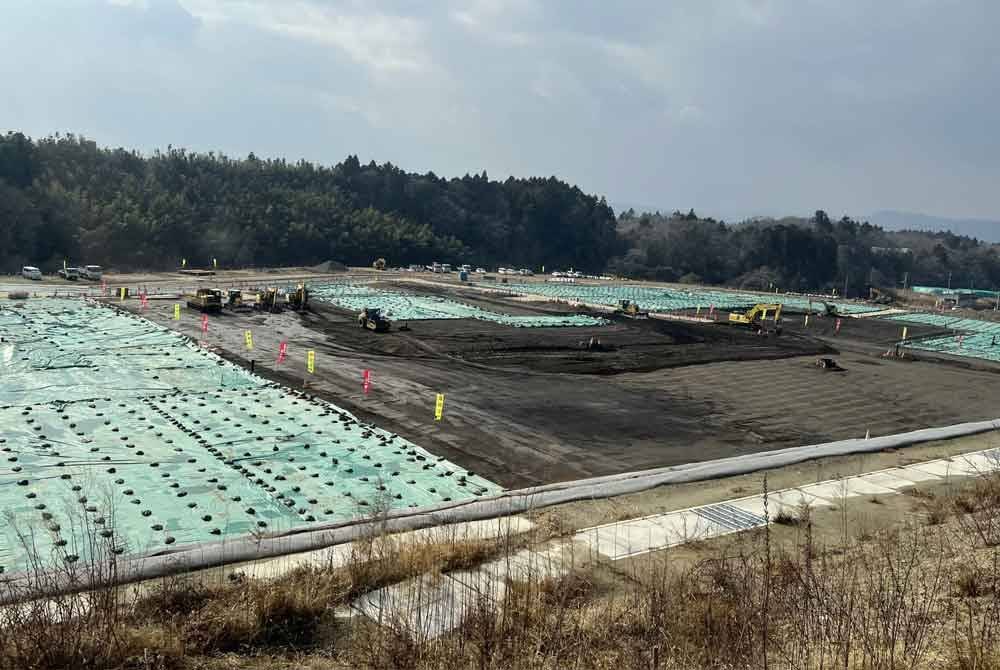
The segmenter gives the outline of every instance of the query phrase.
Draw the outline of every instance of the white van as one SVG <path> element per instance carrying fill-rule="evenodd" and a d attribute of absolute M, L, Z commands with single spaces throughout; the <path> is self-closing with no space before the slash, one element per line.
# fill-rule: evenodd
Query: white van
<path fill-rule="evenodd" d="M 94 281 L 98 281 L 102 279 L 103 273 L 101 266 L 91 265 L 87 265 L 79 269 L 80 276 L 86 279 Z"/>
<path fill-rule="evenodd" d="M 42 276 L 41 272 L 37 267 L 31 266 L 24 266 L 22 269 L 22 276 L 27 279 L 34 280 L 41 280 Z"/>

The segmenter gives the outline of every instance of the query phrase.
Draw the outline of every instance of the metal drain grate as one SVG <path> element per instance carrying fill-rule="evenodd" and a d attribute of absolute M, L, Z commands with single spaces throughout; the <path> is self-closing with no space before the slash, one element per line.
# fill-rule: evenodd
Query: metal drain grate
<path fill-rule="evenodd" d="M 691 510 L 701 517 L 732 531 L 742 531 L 766 525 L 766 519 L 758 515 L 746 511 L 727 503 L 719 503 Z"/>

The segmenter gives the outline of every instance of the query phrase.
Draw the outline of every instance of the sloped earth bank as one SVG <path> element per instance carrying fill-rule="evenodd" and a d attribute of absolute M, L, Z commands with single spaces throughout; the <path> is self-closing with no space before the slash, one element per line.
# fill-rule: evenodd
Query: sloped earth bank
<path fill-rule="evenodd" d="M 317 304 L 310 314 L 212 316 L 207 343 L 231 359 L 248 365 L 252 357 L 258 373 L 297 387 L 303 384 L 356 414 L 509 488 L 690 462 L 838 439 L 874 435 L 995 417 L 1000 374 L 926 362 L 886 361 L 876 356 L 894 341 L 895 328 L 845 318 L 840 336 L 831 336 L 832 323 L 818 324 L 803 332 L 791 318 L 781 338 L 759 338 L 727 325 L 620 320 L 601 328 L 521 329 L 468 320 L 410 322 L 410 331 L 376 335 L 359 329 L 352 315 Z M 180 322 L 172 321 L 172 305 L 151 304 L 145 315 L 200 340 L 200 314 L 184 310 Z M 816 355 L 835 356 L 846 370 L 837 374 L 816 368 Z M 581 345 L 595 335 L 609 351 L 588 353 Z M 435 393 L 445 393 L 444 419 L 434 421 Z M 311 375 L 305 370 L 307 350 L 316 350 L 316 373 Z M 244 331 L 251 328 L 256 346 L 251 354 L 244 349 Z M 279 342 L 288 341 L 288 360 L 276 365 Z M 362 392 L 362 372 L 370 369 L 372 385 L 367 395 Z"/>

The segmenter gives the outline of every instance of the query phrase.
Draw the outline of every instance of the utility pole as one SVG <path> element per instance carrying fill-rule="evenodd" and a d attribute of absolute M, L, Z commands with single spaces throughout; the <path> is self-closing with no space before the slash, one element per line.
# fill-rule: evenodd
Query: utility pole
<path fill-rule="evenodd" d="M 908 272 L 904 272 L 904 274 L 903 289 L 906 290 L 908 285 Z"/>
<path fill-rule="evenodd" d="M 948 286 L 947 286 L 949 290 L 951 289 L 952 273 L 953 272 L 949 271 L 948 276 Z"/>
<path fill-rule="evenodd" d="M 848 287 L 848 281 L 849 275 L 847 270 L 845 268 L 845 278 L 844 285 L 843 298 L 847 299 Z"/>

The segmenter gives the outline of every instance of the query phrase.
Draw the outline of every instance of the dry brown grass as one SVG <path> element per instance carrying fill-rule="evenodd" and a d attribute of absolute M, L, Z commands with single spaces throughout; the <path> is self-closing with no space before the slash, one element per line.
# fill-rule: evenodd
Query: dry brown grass
<path fill-rule="evenodd" d="M 795 522 L 774 529 L 796 539 L 778 545 L 767 528 L 719 547 L 712 556 L 694 563 L 672 563 L 669 555 L 648 558 L 642 570 L 623 572 L 613 565 L 597 565 L 557 578 L 511 582 L 500 604 L 481 599 L 457 629 L 435 640 L 416 639 L 402 628 L 384 627 L 356 618 L 349 624 L 335 618 L 333 610 L 359 594 L 420 574 L 470 568 L 493 557 L 511 554 L 524 543 L 514 539 L 403 543 L 396 537 L 375 536 L 359 542 L 346 566 L 305 568 L 275 580 L 238 578 L 222 583 L 181 576 L 164 580 L 138 598 L 125 589 L 102 590 L 89 608 L 70 596 L 57 600 L 58 618 L 51 609 L 32 603 L 18 615 L 0 620 L 0 667 L 5 668 L 373 668 L 411 668 L 415 670 L 604 668 L 620 670 L 659 668 L 944 668 L 952 670 L 1000 670 L 1000 553 L 994 533 L 1000 513 L 1000 476 L 918 498 L 920 507 L 940 511 L 935 524 L 920 522 L 858 536 L 845 526 L 840 540 L 828 546 L 817 546 L 808 510 L 789 515 Z"/>
<path fill-rule="evenodd" d="M 302 567 L 273 580 L 248 579 L 237 573 L 225 582 L 196 575 L 165 577 L 141 592 L 129 586 L 119 586 L 86 595 L 58 595 L 45 600 L 30 600 L 18 607 L 6 608 L 0 621 L 0 668 L 54 668 L 185 667 L 190 659 L 231 652 L 250 653 L 271 650 L 285 652 L 334 643 L 332 611 L 361 594 L 416 575 L 470 567 L 522 545 L 518 538 L 451 540 L 404 540 L 391 536 L 377 536 L 356 543 L 347 565 Z M 56 577 L 39 569 L 37 582 L 22 587 L 24 593 L 53 584 Z M 114 571 L 113 555 L 93 566 L 79 569 Z M 79 584 L 86 575 L 73 577 Z"/>

